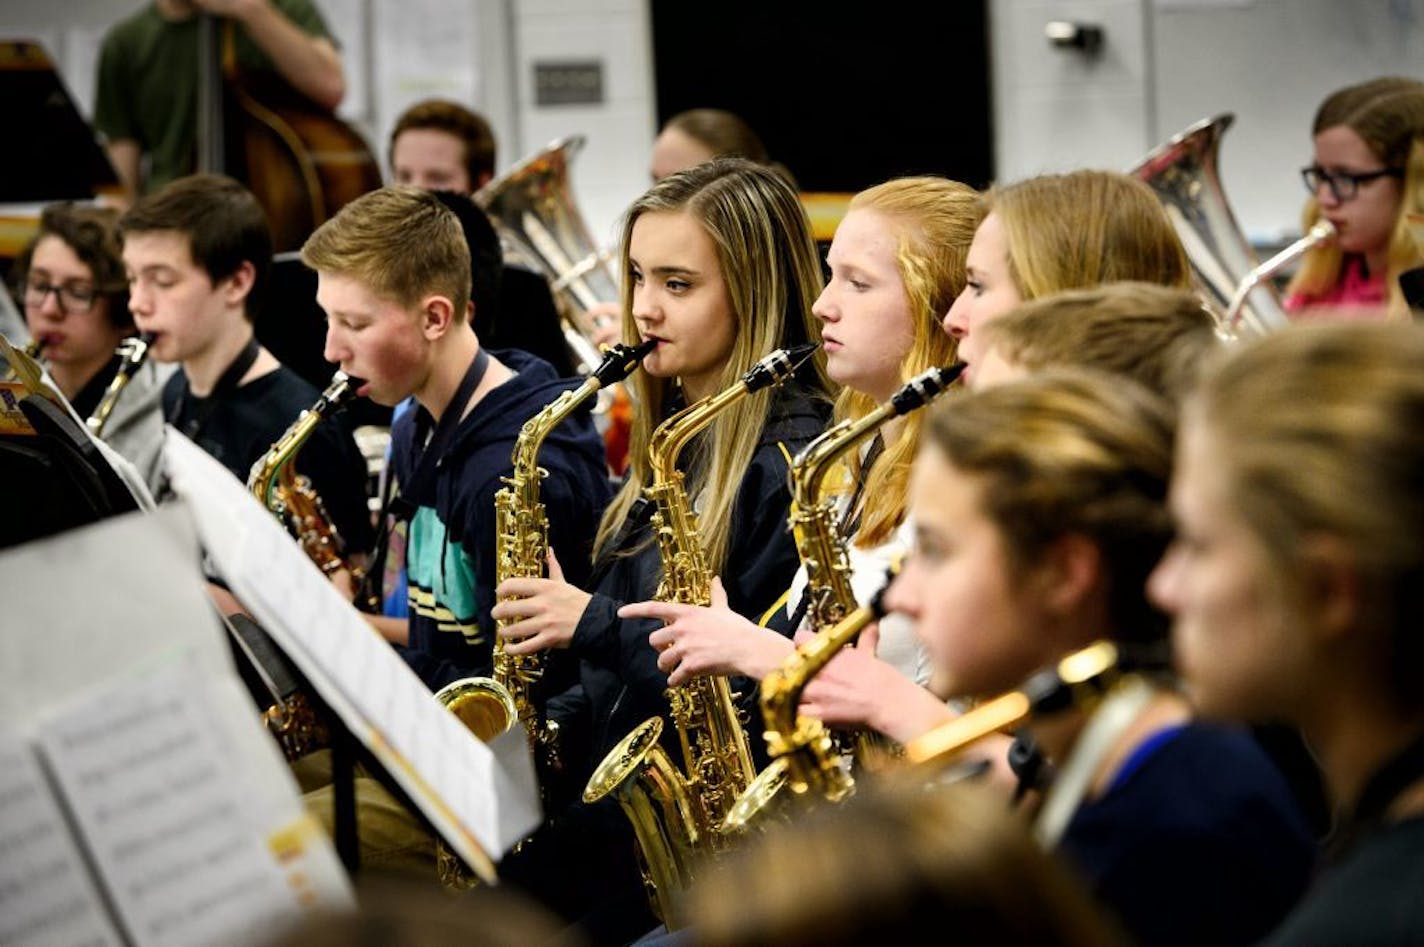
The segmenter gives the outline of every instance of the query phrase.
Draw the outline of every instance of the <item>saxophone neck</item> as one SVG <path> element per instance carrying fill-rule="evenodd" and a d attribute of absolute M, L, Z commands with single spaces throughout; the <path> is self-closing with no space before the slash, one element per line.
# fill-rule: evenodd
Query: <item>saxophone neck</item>
<path fill-rule="evenodd" d="M 109 384 L 93 414 L 86 421 L 86 425 L 95 437 L 100 437 L 120 396 L 147 357 L 154 335 L 150 332 L 122 340 L 115 353 L 120 357 L 119 366 L 114 378 Z"/>
<path fill-rule="evenodd" d="M 871 436 L 897 413 L 888 402 L 859 419 L 842 421 L 814 439 L 793 459 L 792 476 L 793 503 L 808 510 L 819 503 L 825 479 L 835 464 L 856 446 Z"/>
<path fill-rule="evenodd" d="M 708 427 L 719 414 L 745 398 L 750 393 L 745 382 L 739 382 L 718 393 L 702 399 L 672 415 L 660 424 L 651 436 L 648 449 L 648 460 L 654 483 L 676 480 L 676 463 L 683 449 L 693 437 Z"/>
<path fill-rule="evenodd" d="M 600 380 L 591 376 L 578 387 L 563 391 L 557 397 L 524 423 L 519 432 L 512 455 L 513 477 L 524 482 L 534 481 L 538 479 L 537 456 L 542 444 L 552 430 L 602 387 Z"/>
<path fill-rule="evenodd" d="M 653 433 L 648 450 L 649 464 L 655 479 L 672 479 L 678 454 L 691 438 L 710 424 L 718 414 L 736 404 L 748 395 L 780 384 L 792 375 L 818 348 L 819 344 L 807 344 L 787 349 L 779 349 L 761 359 L 734 384 L 683 409 L 664 421 Z"/>
<path fill-rule="evenodd" d="M 312 408 L 304 410 L 267 453 L 254 464 L 249 474 L 248 488 L 265 506 L 272 507 L 274 488 L 292 460 L 320 422 L 342 407 L 353 398 L 358 386 L 344 372 L 338 372 Z"/>

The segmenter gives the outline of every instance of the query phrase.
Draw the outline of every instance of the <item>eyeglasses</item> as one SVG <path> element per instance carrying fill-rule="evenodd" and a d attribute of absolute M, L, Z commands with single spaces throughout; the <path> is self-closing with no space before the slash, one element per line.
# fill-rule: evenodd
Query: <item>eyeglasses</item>
<path fill-rule="evenodd" d="M 1387 168 L 1365 173 L 1331 172 L 1317 165 L 1301 168 L 1302 178 L 1308 191 L 1312 194 L 1317 194 L 1322 183 L 1328 185 L 1334 198 L 1341 202 L 1348 201 L 1356 197 L 1360 185 L 1383 177 L 1403 177 L 1403 168 Z"/>
<path fill-rule="evenodd" d="M 37 308 L 43 305 L 48 294 L 54 293 L 60 308 L 68 315 L 78 315 L 87 313 L 92 307 L 96 298 L 95 289 L 69 284 L 55 285 L 33 279 L 27 281 L 25 288 L 25 305 Z"/>

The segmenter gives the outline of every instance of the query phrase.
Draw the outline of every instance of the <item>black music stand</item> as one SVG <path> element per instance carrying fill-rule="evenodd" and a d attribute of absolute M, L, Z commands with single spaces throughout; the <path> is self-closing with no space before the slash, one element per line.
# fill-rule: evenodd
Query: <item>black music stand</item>
<path fill-rule="evenodd" d="M 0 548 L 14 546 L 139 508 L 133 493 L 64 408 L 39 392 L 28 392 L 18 383 L 0 383 L 0 411 L 10 422 L 0 427 L 0 478 L 11 501 L 0 519 Z"/>
<path fill-rule="evenodd" d="M 79 112 L 44 49 L 36 42 L 25 40 L 0 40 L 0 101 L 5 102 L 6 124 L 10 132 L 0 153 L 0 203 L 39 203 L 70 199 L 92 199 L 99 190 L 118 188 L 119 178 L 91 128 Z"/>

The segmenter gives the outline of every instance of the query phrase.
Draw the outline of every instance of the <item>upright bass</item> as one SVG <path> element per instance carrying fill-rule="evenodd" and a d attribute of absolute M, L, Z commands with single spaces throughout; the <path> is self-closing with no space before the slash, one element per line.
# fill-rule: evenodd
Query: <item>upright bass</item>
<path fill-rule="evenodd" d="M 275 75 L 249 74 L 239 70 L 235 53 L 233 23 L 201 13 L 199 60 L 198 168 L 203 171 L 228 174 L 242 181 L 261 204 L 270 223 L 274 252 L 296 251 L 315 229 L 349 201 L 382 185 L 378 162 L 360 133 L 330 111 L 301 95 Z"/>

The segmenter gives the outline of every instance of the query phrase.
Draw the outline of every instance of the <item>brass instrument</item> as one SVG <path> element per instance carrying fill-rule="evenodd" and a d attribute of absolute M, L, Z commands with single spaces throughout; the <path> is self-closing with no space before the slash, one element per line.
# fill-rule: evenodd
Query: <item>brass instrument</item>
<path fill-rule="evenodd" d="M 358 384 L 339 370 L 312 409 L 304 410 L 267 453 L 253 464 L 247 482 L 248 489 L 296 535 L 303 549 L 325 575 L 344 568 L 351 572 L 353 584 L 359 585 L 363 568 L 346 560 L 341 539 L 307 477 L 295 474 L 292 461 L 318 424 L 354 399 Z M 305 694 L 299 691 L 266 709 L 263 720 L 282 746 L 288 759 L 293 761 L 326 744 L 327 731 Z"/>
<path fill-rule="evenodd" d="M 313 407 L 303 412 L 266 454 L 254 463 L 249 473 L 247 488 L 295 534 L 304 551 L 323 572 L 328 575 L 342 569 L 350 570 L 354 582 L 359 584 L 363 569 L 346 560 L 344 546 L 321 501 L 307 477 L 296 474 L 293 463 L 298 452 L 320 422 L 333 414 L 355 398 L 358 384 L 339 370 Z"/>
<path fill-rule="evenodd" d="M 835 803 L 853 792 L 854 779 L 822 722 L 798 715 L 797 708 L 806 685 L 867 623 L 880 617 L 879 595 L 871 608 L 854 612 L 860 623 L 844 621 L 856 609 L 845 539 L 837 529 L 835 498 L 824 496 L 823 483 L 835 463 L 890 420 L 921 408 L 947 389 L 963 373 L 963 362 L 946 368 L 931 368 L 895 391 L 887 403 L 860 419 L 842 421 L 811 442 L 793 461 L 791 522 L 799 554 L 807 572 L 808 624 L 818 637 L 802 646 L 761 683 L 760 700 L 771 763 L 736 802 L 723 828 L 729 831 L 742 831 L 774 806 L 784 806 L 783 790 L 788 787 L 797 797 L 810 793 Z"/>
<path fill-rule="evenodd" d="M 906 761 L 916 766 L 937 767 L 948 763 L 979 740 L 1020 723 L 1035 715 L 1090 705 L 1101 698 L 1117 679 L 1121 670 L 1118 645 L 1108 641 L 1098 641 L 1061 659 L 1051 668 L 1038 672 L 1019 689 L 992 699 L 920 736 L 905 746 Z"/>
<path fill-rule="evenodd" d="M 591 237 L 573 199 L 569 183 L 569 164 L 586 142 L 583 136 L 575 135 L 558 140 L 517 165 L 506 174 L 482 187 L 473 197 L 521 256 L 536 264 L 551 283 L 551 288 L 563 304 L 564 339 L 584 372 L 593 372 L 603 360 L 590 338 L 594 327 L 579 323 L 586 311 L 601 303 L 620 300 L 617 282 Z"/>
<path fill-rule="evenodd" d="M 600 366 L 577 388 L 567 390 L 522 425 L 512 453 L 512 476 L 503 478 L 506 485 L 496 495 L 496 584 L 515 577 L 544 577 L 548 550 L 548 522 L 539 494 L 539 481 L 548 474 L 537 464 L 537 454 L 548 433 L 601 388 L 624 380 L 656 345 L 654 340 L 634 348 L 618 344 L 608 350 Z M 503 639 L 496 636 L 492 646 L 492 676 L 463 678 L 442 687 L 434 696 L 479 739 L 486 744 L 518 722 L 523 725 L 533 757 L 546 774 L 560 769 L 557 723 L 544 717 L 531 692 L 544 672 L 544 654 L 509 655 Z M 472 886 L 476 879 L 441 841 L 437 843 L 437 874 L 443 886 L 460 889 Z M 512 624 L 513 620 L 501 620 L 500 628 Z"/>
<path fill-rule="evenodd" d="M 536 464 L 538 451 L 549 432 L 599 389 L 625 379 L 656 345 L 655 340 L 634 348 L 621 345 L 612 346 L 597 369 L 577 388 L 566 391 L 522 425 L 512 455 L 512 476 L 503 478 L 507 486 L 496 493 L 496 584 L 513 577 L 540 577 L 545 574 L 548 545 L 548 524 L 539 495 L 539 481 L 548 474 Z M 555 724 L 542 720 L 529 692 L 543 674 L 543 655 L 509 655 L 502 638 L 496 637 L 493 646 L 493 676 L 462 679 L 448 685 L 435 695 L 485 743 L 512 727 L 516 719 L 525 726 L 535 758 L 554 766 L 557 750 Z M 501 628 L 513 622 L 500 621 Z"/>
<path fill-rule="evenodd" d="M 48 344 L 48 339 L 42 336 L 33 337 L 23 348 L 13 348 L 16 353 L 22 353 L 31 360 L 38 361 L 44 348 Z M 7 381 L 21 376 L 21 372 L 18 366 L 12 362 L 0 376 L 0 381 Z"/>
<path fill-rule="evenodd" d="M 145 361 L 154 337 L 152 332 L 123 339 L 117 350 L 120 360 L 118 371 L 106 389 L 94 412 L 85 422 L 93 437 L 101 438 L 108 420 L 121 394 Z"/>
<path fill-rule="evenodd" d="M 1267 278 L 1311 247 L 1330 237 L 1334 232 L 1313 228 L 1304 238 L 1263 265 L 1239 228 L 1224 194 L 1217 167 L 1217 155 L 1222 137 L 1235 118 L 1227 113 L 1195 123 L 1154 150 L 1127 172 L 1149 185 L 1161 201 L 1187 253 L 1200 292 L 1217 322 L 1219 334 L 1226 338 L 1237 338 L 1239 325 L 1253 334 L 1264 334 L 1286 325 L 1288 320 L 1277 291 Z"/>
<path fill-rule="evenodd" d="M 704 677 L 666 692 L 683 753 L 685 773 L 679 773 L 659 745 L 664 721 L 655 716 L 636 727 L 604 758 L 588 782 L 582 797 L 589 804 L 613 794 L 632 823 L 643 861 L 644 877 L 655 912 L 671 928 L 681 923 L 676 898 L 691 883 L 694 858 L 721 850 L 726 839 L 720 828 L 734 801 L 755 776 L 747 739 L 725 677 Z M 755 392 L 784 381 L 816 349 L 815 344 L 775 352 L 758 362 L 737 384 L 688 406 L 663 422 L 653 434 L 648 451 L 652 480 L 645 495 L 657 505 L 652 521 L 661 556 L 662 572 L 655 599 L 705 606 L 711 603 L 711 571 L 699 540 L 697 521 L 675 462 L 684 445 L 722 413 Z"/>

